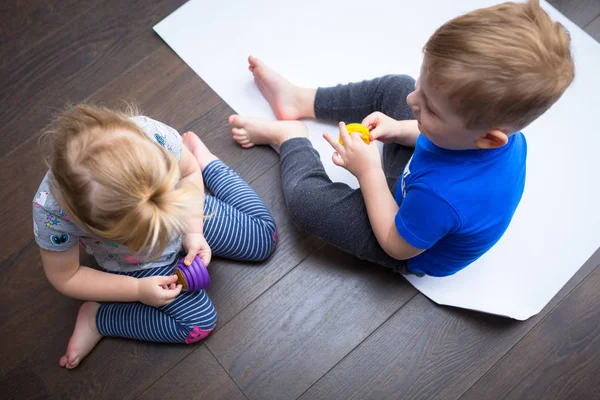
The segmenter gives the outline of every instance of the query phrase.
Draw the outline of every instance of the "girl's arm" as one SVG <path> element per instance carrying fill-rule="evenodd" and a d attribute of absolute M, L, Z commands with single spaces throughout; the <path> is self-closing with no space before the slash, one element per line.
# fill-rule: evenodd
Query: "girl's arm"
<path fill-rule="evenodd" d="M 185 259 L 185 264 L 190 265 L 197 254 L 206 266 L 210 263 L 212 256 L 211 249 L 203 235 L 203 218 L 202 213 L 199 215 L 190 217 L 187 221 L 183 238 L 183 244 L 187 251 Z M 179 184 L 180 187 L 186 185 L 194 185 L 199 191 L 201 212 L 204 209 L 204 187 L 202 175 L 198 162 L 191 152 L 184 146 L 179 164 L 182 177 Z"/>
<path fill-rule="evenodd" d="M 66 252 L 56 252 L 40 249 L 43 268 L 46 275 L 51 284 L 61 293 L 69 297 L 84 300 L 110 302 L 131 302 L 140 301 L 151 306 L 159 306 L 170 303 L 181 292 L 181 285 L 172 285 L 177 279 L 176 275 L 168 276 L 155 276 L 139 279 L 133 277 L 105 272 L 79 265 L 79 247 L 76 246 Z"/>

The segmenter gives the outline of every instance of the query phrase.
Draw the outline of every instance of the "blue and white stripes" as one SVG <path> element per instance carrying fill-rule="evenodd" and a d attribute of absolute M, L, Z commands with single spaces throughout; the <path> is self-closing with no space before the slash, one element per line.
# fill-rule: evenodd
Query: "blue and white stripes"
<path fill-rule="evenodd" d="M 212 330 L 216 324 L 217 316 L 216 311 L 207 293 L 203 290 L 198 292 L 183 292 L 170 304 L 156 308 L 139 302 L 131 303 L 103 303 L 99 309 L 96 320 L 98 331 L 105 336 L 112 336 L 159 342 L 185 343 L 187 337 L 191 331 L 196 326 L 203 330 Z M 138 278 L 143 278 L 149 276 L 165 276 L 173 274 L 174 265 L 141 270 L 124 274 Z"/>
<path fill-rule="evenodd" d="M 266 259 L 275 248 L 277 236 L 275 223 L 268 210 L 253 190 L 236 174 L 221 161 L 212 161 L 202 172 L 205 185 L 213 194 L 205 197 L 205 215 L 211 216 L 204 221 L 204 235 L 214 255 L 240 260 L 257 261 Z M 129 338 L 156 342 L 191 343 L 205 337 L 216 325 L 217 313 L 208 295 L 203 290 L 199 292 L 183 292 L 170 304 L 156 308 L 140 303 L 103 303 L 99 309 L 96 320 L 99 332 L 103 335 Z M 174 265 L 122 273 L 137 278 L 171 275 L 174 270 Z"/>
<path fill-rule="evenodd" d="M 209 216 L 204 222 L 204 235 L 212 250 L 212 254 L 238 260 L 259 261 L 266 259 L 274 250 L 276 243 L 276 226 L 271 214 L 258 196 L 239 176 L 221 161 L 212 161 L 202 172 L 205 185 L 212 194 L 205 197 L 205 215 Z"/>

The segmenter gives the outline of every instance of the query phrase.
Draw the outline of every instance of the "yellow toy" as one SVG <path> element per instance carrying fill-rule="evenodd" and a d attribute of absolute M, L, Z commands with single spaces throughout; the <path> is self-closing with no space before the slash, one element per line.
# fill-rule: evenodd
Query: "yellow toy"
<path fill-rule="evenodd" d="M 346 128 L 349 134 L 356 132 L 360 133 L 362 140 L 367 144 L 371 143 L 370 142 L 370 133 L 367 127 L 359 123 L 351 123 L 346 126 Z M 343 140 L 342 142 L 341 134 L 339 138 L 339 143 L 343 145 Z"/>

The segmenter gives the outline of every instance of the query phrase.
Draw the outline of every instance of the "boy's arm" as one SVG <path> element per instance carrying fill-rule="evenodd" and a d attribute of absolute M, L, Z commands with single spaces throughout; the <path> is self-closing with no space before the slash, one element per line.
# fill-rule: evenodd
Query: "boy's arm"
<path fill-rule="evenodd" d="M 66 296 L 83 300 L 114 302 L 130 302 L 139 301 L 138 279 L 129 276 L 113 274 L 100 271 L 80 265 L 79 260 L 79 247 L 75 245 L 72 249 L 62 252 L 56 252 L 40 249 L 43 268 L 46 275 L 51 284 L 60 292 Z"/>
<path fill-rule="evenodd" d="M 404 260 L 412 258 L 422 253 L 424 250 L 416 248 L 406 242 L 399 234 L 396 228 L 395 221 L 395 217 L 398 212 L 399 208 L 388 188 L 385 176 L 382 169 L 373 169 L 360 176 L 359 181 L 360 186 L 365 202 L 371 226 L 380 245 L 389 256 L 399 260 Z"/>

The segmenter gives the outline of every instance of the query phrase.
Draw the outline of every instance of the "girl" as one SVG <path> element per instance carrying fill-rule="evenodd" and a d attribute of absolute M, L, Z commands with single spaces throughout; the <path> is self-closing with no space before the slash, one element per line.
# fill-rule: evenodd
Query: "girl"
<path fill-rule="evenodd" d="M 183 292 L 173 272 L 183 246 L 187 266 L 197 254 L 207 266 L 213 254 L 239 260 L 258 261 L 266 259 L 275 248 L 277 235 L 274 220 L 255 192 L 231 170 L 208 150 L 195 134 L 189 132 L 181 136 L 172 128 L 144 116 L 134 116 L 91 105 L 77 105 L 60 115 L 48 133 L 51 144 L 50 170 L 43 179 L 33 203 L 34 235 L 40 248 L 43 267 L 49 281 L 60 292 L 70 297 L 87 300 L 80 308 L 74 331 L 64 355 L 59 362 L 62 367 L 75 368 L 104 335 L 160 342 L 193 343 L 206 337 L 215 327 L 217 314 L 205 291 Z M 89 268 L 79 264 L 79 246 L 93 256 L 104 271 Z M 212 194 L 204 196 L 204 183 Z"/>

